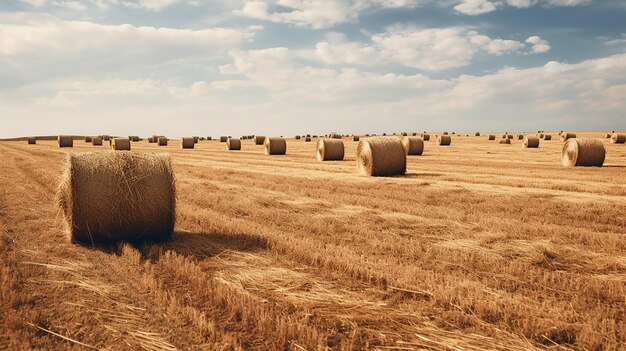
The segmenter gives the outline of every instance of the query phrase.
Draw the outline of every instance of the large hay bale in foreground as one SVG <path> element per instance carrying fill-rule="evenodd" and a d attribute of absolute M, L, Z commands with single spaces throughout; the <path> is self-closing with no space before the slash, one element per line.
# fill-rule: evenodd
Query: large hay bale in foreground
<path fill-rule="evenodd" d="M 30 145 L 36 144 L 36 138 L 34 137 L 28 137 L 27 139 L 27 143 Z"/>
<path fill-rule="evenodd" d="M 138 154 L 127 152 L 99 152 L 97 153 L 78 153 L 67 156 L 64 173 L 61 178 L 57 195 L 58 204 L 61 209 L 68 224 L 70 241 L 87 244 L 115 242 L 119 241 L 162 240 L 169 238 L 174 227 L 175 217 L 175 189 L 174 178 L 169 156 L 153 154 Z"/>
<path fill-rule="evenodd" d="M 626 134 L 613 134 L 610 140 L 611 143 L 619 144 L 623 144 L 626 143 Z"/>
<path fill-rule="evenodd" d="M 437 144 L 440 146 L 449 146 L 451 143 L 451 136 L 447 135 L 437 136 Z"/>
<path fill-rule="evenodd" d="M 316 146 L 317 150 L 316 157 L 318 161 L 344 160 L 344 145 L 343 140 L 339 139 L 319 139 Z"/>
<path fill-rule="evenodd" d="M 92 138 L 92 145 L 95 146 L 102 146 L 103 144 L 103 138 L 98 136 Z"/>
<path fill-rule="evenodd" d="M 496 136 L 494 135 L 489 135 L 488 138 L 489 141 L 492 141 L 496 139 Z"/>
<path fill-rule="evenodd" d="M 72 136 L 68 135 L 59 135 L 57 139 L 58 145 L 60 148 L 67 147 L 73 147 L 73 140 Z"/>
<path fill-rule="evenodd" d="M 229 138 L 227 141 L 227 146 L 228 150 L 241 150 L 241 140 L 237 139 Z"/>
<path fill-rule="evenodd" d="M 181 138 L 181 148 L 184 149 L 194 149 L 195 146 L 195 142 L 194 137 L 185 137 Z"/>
<path fill-rule="evenodd" d="M 524 138 L 523 145 L 526 148 L 538 148 L 540 143 L 540 139 L 537 137 L 532 136 L 528 136 Z"/>
<path fill-rule="evenodd" d="M 422 135 L 422 139 L 425 141 L 429 141 L 430 139 L 430 134 L 425 133 L 423 134 Z"/>
<path fill-rule="evenodd" d="M 255 141 L 255 145 L 263 145 L 265 141 L 265 136 L 260 136 L 256 135 L 254 139 Z M 308 135 L 307 138 L 309 137 Z"/>
<path fill-rule="evenodd" d="M 574 133 L 570 133 L 562 132 L 560 135 L 561 141 L 566 141 L 572 138 L 576 138 L 576 134 Z"/>
<path fill-rule="evenodd" d="M 400 140 L 396 138 L 373 137 L 361 140 L 357 147 L 357 154 L 356 159 L 358 168 L 361 174 L 372 176 L 389 176 L 406 174 L 406 165 L 407 159 L 406 152 Z"/>
<path fill-rule="evenodd" d="M 162 136 L 157 139 L 158 146 L 166 146 L 168 145 L 168 141 L 167 137 Z"/>
<path fill-rule="evenodd" d="M 131 150 L 131 142 L 129 139 L 125 138 L 113 138 L 112 141 L 111 146 L 113 150 L 116 150 L 127 151 Z"/>
<path fill-rule="evenodd" d="M 287 146 L 286 145 L 286 140 L 281 137 L 266 137 L 264 142 L 265 152 L 266 155 L 285 155 Z"/>
<path fill-rule="evenodd" d="M 500 139 L 499 143 L 502 144 L 511 144 L 511 139 L 510 139 L 507 137 L 508 138 Z"/>
<path fill-rule="evenodd" d="M 580 166 L 595 166 L 599 167 L 603 165 L 605 159 L 606 153 L 603 143 L 600 139 L 584 139 L 571 138 L 565 142 L 562 152 L 562 164 L 567 167 Z"/>
<path fill-rule="evenodd" d="M 424 147 L 424 142 L 421 138 L 415 137 L 403 137 L 402 142 L 403 146 L 407 155 L 422 155 Z"/>

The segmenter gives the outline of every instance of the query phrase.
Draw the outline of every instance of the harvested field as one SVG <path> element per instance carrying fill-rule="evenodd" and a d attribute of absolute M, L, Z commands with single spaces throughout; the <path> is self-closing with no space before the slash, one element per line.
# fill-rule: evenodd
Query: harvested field
<path fill-rule="evenodd" d="M 607 152 L 603 167 L 566 168 L 561 165 L 562 141 L 541 141 L 541 148 L 521 148 L 522 141 L 510 140 L 515 147 L 503 147 L 483 136 L 457 137 L 449 148 L 426 144 L 422 157 L 408 158 L 406 174 L 398 177 L 366 177 L 358 174 L 355 157 L 358 142 L 345 142 L 344 161 L 317 162 L 315 144 L 287 138 L 287 155 L 267 158 L 264 146 L 248 140 L 240 152 L 230 152 L 219 142 L 198 143 L 192 153 L 173 143 L 163 147 L 145 140 L 132 144 L 132 153 L 170 153 L 176 185 L 176 225 L 170 242 L 98 247 L 71 245 L 54 197 L 67 153 L 112 151 L 81 142 L 70 148 L 58 148 L 57 140 L 38 140 L 34 146 L 23 141 L 0 141 L 4 171 L 0 173 L 0 305 L 0 350 L 106 349 L 111 350 L 477 350 L 625 350 L 626 339 L 626 147 L 604 138 L 604 133 L 575 132 L 578 138 L 600 138 Z"/>

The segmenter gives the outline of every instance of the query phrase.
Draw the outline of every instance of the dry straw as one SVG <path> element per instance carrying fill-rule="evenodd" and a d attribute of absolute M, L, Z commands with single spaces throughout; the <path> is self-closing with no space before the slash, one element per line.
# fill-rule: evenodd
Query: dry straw
<path fill-rule="evenodd" d="M 500 139 L 499 143 L 502 144 L 511 144 L 511 139 L 507 138 L 503 138 L 505 139 Z"/>
<path fill-rule="evenodd" d="M 259 135 L 255 136 L 254 141 L 255 141 L 255 145 L 263 145 L 265 141 L 265 137 L 263 136 L 257 136 Z"/>
<path fill-rule="evenodd" d="M 407 155 L 422 155 L 424 147 L 424 142 L 421 138 L 415 137 L 403 137 L 402 142 L 403 146 Z"/>
<path fill-rule="evenodd" d="M 111 145 L 113 150 L 121 150 L 126 151 L 131 150 L 131 143 L 129 139 L 125 138 L 113 138 Z"/>
<path fill-rule="evenodd" d="M 449 146 L 451 143 L 451 137 L 448 135 L 437 136 L 437 144 L 440 146 Z"/>
<path fill-rule="evenodd" d="M 27 143 L 30 145 L 36 144 L 36 138 L 34 137 L 28 137 L 27 139 Z"/>
<path fill-rule="evenodd" d="M 285 155 L 287 146 L 285 138 L 279 137 L 266 137 L 264 142 L 265 152 L 266 155 Z"/>
<path fill-rule="evenodd" d="M 406 165 L 407 159 L 406 152 L 400 140 L 396 138 L 373 137 L 361 140 L 357 147 L 357 154 L 356 159 L 358 168 L 361 174 L 372 176 L 387 176 L 400 175 L 406 173 Z"/>
<path fill-rule="evenodd" d="M 58 204 L 68 222 L 70 241 L 90 244 L 122 241 L 161 240 L 169 238 L 174 227 L 175 215 L 175 189 L 174 178 L 169 156 L 165 155 L 106 152 L 107 153 L 80 153 L 68 155 L 63 174 L 61 178 L 57 195 Z"/>
<path fill-rule="evenodd" d="M 229 138 L 227 141 L 227 146 L 228 150 L 241 150 L 241 140 L 237 139 Z"/>
<path fill-rule="evenodd" d="M 181 138 L 181 148 L 184 149 L 194 149 L 195 146 L 195 142 L 194 137 L 185 137 Z"/>
<path fill-rule="evenodd" d="M 600 139 L 583 139 L 571 138 L 564 143 L 562 154 L 562 164 L 567 167 L 578 166 L 602 166 L 604 162 L 606 153 L 603 143 Z"/>
<path fill-rule="evenodd" d="M 340 139 L 319 139 L 316 146 L 317 150 L 317 157 L 316 155 L 318 161 L 330 161 L 335 160 L 335 161 L 344 159 L 344 142 Z"/>
<path fill-rule="evenodd" d="M 611 143 L 619 144 L 623 144 L 626 143 L 626 134 L 613 134 L 610 140 Z"/>
<path fill-rule="evenodd" d="M 360 137 L 355 135 L 354 137 L 353 135 L 353 140 L 354 142 L 358 142 L 360 139 Z"/>
<path fill-rule="evenodd" d="M 57 139 L 58 145 L 58 146 L 62 148 L 65 147 L 73 147 L 73 140 L 72 136 L 68 135 L 59 135 Z"/>
<path fill-rule="evenodd" d="M 494 135 L 489 135 L 488 137 L 488 141 L 489 140 L 491 141 L 496 139 L 496 136 Z"/>
<path fill-rule="evenodd" d="M 103 144 L 103 138 L 98 136 L 92 138 L 92 145 L 95 146 L 102 146 Z"/>
<path fill-rule="evenodd" d="M 563 132 L 560 135 L 561 141 L 566 141 L 572 138 L 576 138 L 576 134 L 572 133 L 569 133 Z"/>
<path fill-rule="evenodd" d="M 538 148 L 540 143 L 540 139 L 537 137 L 532 136 L 528 136 L 524 138 L 523 145 L 526 148 Z"/>
<path fill-rule="evenodd" d="M 429 141 L 430 139 L 430 134 L 425 133 L 423 134 L 422 135 L 422 139 L 425 141 Z"/>
<path fill-rule="evenodd" d="M 167 146 L 168 144 L 168 139 L 166 137 L 162 136 L 160 138 L 159 136 L 157 140 L 158 142 L 158 146 Z"/>

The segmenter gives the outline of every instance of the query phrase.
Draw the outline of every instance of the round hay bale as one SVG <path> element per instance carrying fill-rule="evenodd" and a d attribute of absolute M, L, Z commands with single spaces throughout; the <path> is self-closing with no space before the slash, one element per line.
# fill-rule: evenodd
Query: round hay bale
<path fill-rule="evenodd" d="M 110 141 L 110 136 L 108 135 L 102 135 L 103 142 L 104 141 Z"/>
<path fill-rule="evenodd" d="M 605 138 L 610 139 L 612 136 L 612 134 L 610 133 L 606 133 L 605 136 Z"/>
<path fill-rule="evenodd" d="M 545 134 L 541 133 L 538 133 L 538 137 L 541 139 L 544 139 Z"/>
<path fill-rule="evenodd" d="M 524 138 L 523 145 L 526 148 L 538 148 L 540 143 L 540 139 L 537 137 L 532 136 L 528 136 Z"/>
<path fill-rule="evenodd" d="M 411 135 L 413 136 L 417 136 L 417 132 L 412 132 Z"/>
<path fill-rule="evenodd" d="M 500 139 L 499 143 L 502 144 L 511 144 L 511 139 L 507 138 L 503 139 Z"/>
<path fill-rule="evenodd" d="M 443 132 L 443 135 L 449 135 L 449 133 L 447 132 Z"/>
<path fill-rule="evenodd" d="M 57 200 L 69 227 L 69 237 L 72 242 L 90 244 L 123 241 L 135 242 L 142 240 L 161 240 L 168 239 L 173 231 L 175 219 L 175 183 L 169 155 L 105 152 L 107 153 L 79 153 L 68 155 L 57 193 Z"/>
<path fill-rule="evenodd" d="M 148 137 L 148 142 L 150 143 L 154 143 L 155 141 L 153 137 Z"/>
<path fill-rule="evenodd" d="M 195 144 L 197 144 L 199 142 L 200 138 L 199 136 L 193 136 L 194 145 Z"/>
<path fill-rule="evenodd" d="M 228 136 L 220 136 L 220 142 L 227 142 L 228 138 Z"/>
<path fill-rule="evenodd" d="M 168 144 L 168 139 L 166 137 L 162 136 L 157 139 L 158 143 L 158 146 L 167 146 Z"/>
<path fill-rule="evenodd" d="M 571 138 L 564 143 L 562 154 L 562 164 L 567 167 L 580 166 L 602 166 L 604 162 L 606 153 L 603 143 L 600 139 L 583 139 Z"/>
<path fill-rule="evenodd" d="M 475 136 L 480 136 L 481 135 L 478 131 L 477 133 L 476 131 Z"/>
<path fill-rule="evenodd" d="M 263 145 L 265 141 L 265 136 L 257 136 L 259 135 L 255 136 L 254 141 L 255 139 L 255 145 Z"/>
<path fill-rule="evenodd" d="M 195 142 L 194 137 L 185 137 L 181 138 L 181 148 L 184 149 L 194 149 L 195 146 Z"/>
<path fill-rule="evenodd" d="M 237 139 L 229 138 L 227 141 L 227 149 L 230 150 L 241 150 L 241 140 Z"/>
<path fill-rule="evenodd" d="M 391 138 L 373 137 L 361 140 L 357 147 L 357 154 L 356 159 L 359 172 L 365 175 L 372 176 L 389 176 L 406 174 L 406 165 L 407 159 L 406 152 L 400 140 L 396 138 Z"/>
<path fill-rule="evenodd" d="M 301 136 L 300 135 L 296 135 L 295 138 L 296 140 L 300 140 L 301 138 Z"/>
<path fill-rule="evenodd" d="M 424 142 L 421 138 L 415 137 L 403 137 L 402 142 L 403 146 L 407 155 L 422 155 L 424 147 Z"/>
<path fill-rule="evenodd" d="M 358 142 L 360 139 L 360 137 L 355 135 L 354 137 L 353 135 L 353 140 L 354 142 Z"/>
<path fill-rule="evenodd" d="M 305 137 L 305 142 L 311 142 L 312 138 L 310 137 Z"/>
<path fill-rule="evenodd" d="M 496 139 L 496 136 L 494 135 L 489 135 L 488 137 L 488 141 L 489 140 L 491 141 Z"/>
<path fill-rule="evenodd" d="M 319 161 L 344 160 L 344 142 L 340 139 L 319 139 L 316 146 L 317 150 L 317 160 Z"/>
<path fill-rule="evenodd" d="M 561 141 L 566 141 L 572 138 L 576 138 L 576 134 L 574 133 L 568 133 L 562 132 L 560 135 Z"/>
<path fill-rule="evenodd" d="M 611 143 L 619 144 L 623 144 L 626 143 L 626 134 L 613 134 L 610 140 Z"/>
<path fill-rule="evenodd" d="M 543 139 L 546 141 L 550 141 L 552 139 L 552 135 L 550 134 L 545 134 Z"/>
<path fill-rule="evenodd" d="M 402 131 L 401 136 L 408 136 L 408 133 L 407 132 L 403 132 Z"/>
<path fill-rule="evenodd" d="M 36 138 L 34 137 L 28 137 L 27 139 L 27 143 L 30 145 L 32 145 L 36 144 Z"/>
<path fill-rule="evenodd" d="M 517 137 L 518 140 L 523 140 L 524 139 L 524 135 L 522 134 L 518 134 Z"/>
<path fill-rule="evenodd" d="M 95 146 L 102 146 L 103 144 L 103 138 L 98 136 L 99 137 L 93 137 L 92 140 L 92 145 Z"/>
<path fill-rule="evenodd" d="M 448 135 L 437 136 L 437 144 L 440 146 L 449 146 L 451 143 L 452 138 Z"/>
<path fill-rule="evenodd" d="M 113 150 L 131 150 L 131 143 L 129 139 L 125 138 L 113 138 L 112 141 L 111 146 Z"/>
<path fill-rule="evenodd" d="M 139 142 L 140 140 L 141 139 L 137 136 L 132 136 L 132 142 Z"/>
<path fill-rule="evenodd" d="M 265 152 L 266 155 L 285 155 L 287 147 L 285 139 L 280 137 L 266 137 L 264 142 Z"/>
<path fill-rule="evenodd" d="M 429 141 L 430 139 L 430 134 L 428 134 L 424 133 L 423 135 L 422 133 L 422 139 L 425 141 Z"/>
<path fill-rule="evenodd" d="M 92 137 L 90 136 L 85 136 L 84 140 L 86 144 L 87 143 L 91 143 L 92 141 Z"/>
<path fill-rule="evenodd" d="M 212 137 L 211 136 L 207 136 L 206 139 L 208 141 L 212 141 Z"/>
<path fill-rule="evenodd" d="M 73 140 L 72 136 L 68 135 L 59 135 L 57 139 L 58 145 L 60 148 L 67 147 L 73 147 Z"/>

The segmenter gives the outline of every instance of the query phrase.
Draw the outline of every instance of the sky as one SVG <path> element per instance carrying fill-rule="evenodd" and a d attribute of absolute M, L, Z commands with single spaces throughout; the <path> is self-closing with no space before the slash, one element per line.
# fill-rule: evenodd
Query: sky
<path fill-rule="evenodd" d="M 414 131 L 455 131 L 462 134 L 477 131 L 593 130 L 626 129 L 626 0 L 271 0 L 1 0 L 0 5 L 0 137 L 65 134 L 162 135 L 289 135 L 337 132 L 351 134 Z"/>

